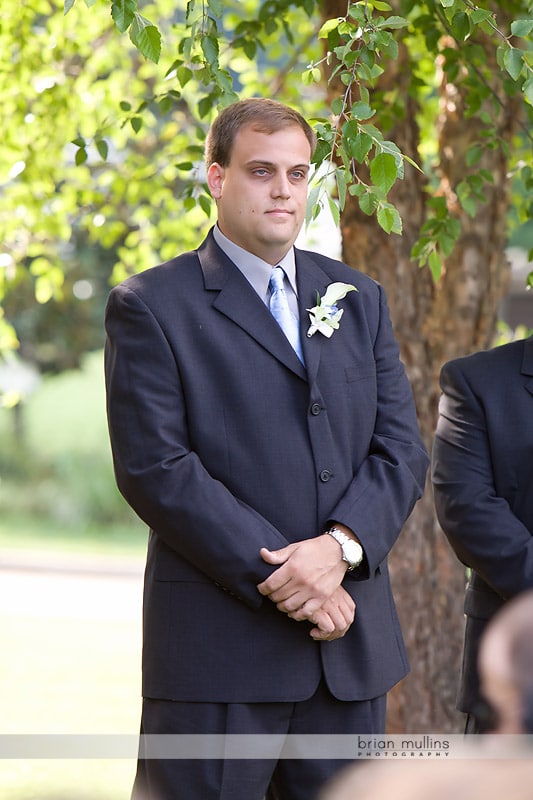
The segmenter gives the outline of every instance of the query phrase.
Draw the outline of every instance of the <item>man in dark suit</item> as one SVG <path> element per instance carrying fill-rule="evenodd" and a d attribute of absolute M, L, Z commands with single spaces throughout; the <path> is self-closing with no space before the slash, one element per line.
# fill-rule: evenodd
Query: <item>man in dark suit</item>
<path fill-rule="evenodd" d="M 533 585 L 533 337 L 452 361 L 444 366 L 441 373 L 442 393 L 432 459 L 432 476 L 437 514 L 441 526 L 461 562 L 471 569 L 465 599 L 466 627 L 462 674 L 457 707 L 467 714 L 466 731 L 474 733 L 485 732 L 490 726 L 486 705 L 480 693 L 477 663 L 480 638 L 489 620 L 508 599 Z"/>
<path fill-rule="evenodd" d="M 313 131 L 300 114 L 274 101 L 251 99 L 222 110 L 210 131 L 206 151 L 208 185 L 217 205 L 218 223 L 198 249 L 129 279 L 111 292 L 106 315 L 106 371 L 109 425 L 118 487 L 150 529 L 144 596 L 143 734 L 343 734 L 383 732 L 386 692 L 405 675 L 408 666 L 388 578 L 386 557 L 423 488 L 428 458 L 420 439 L 410 389 L 399 357 L 382 288 L 371 279 L 334 260 L 292 247 L 305 217 L 310 159 L 315 142 Z M 147 800 L 261 800 L 266 792 L 280 800 L 309 800 L 342 764 L 331 752 L 329 758 L 305 759 L 140 759 L 133 796 Z M 296 324 L 291 333 L 278 321 L 275 297 Z M 283 296 L 269 282 L 277 265 L 282 267 Z M 318 305 L 319 328 L 312 336 L 308 309 Z M 343 309 L 316 301 L 328 288 Z"/>

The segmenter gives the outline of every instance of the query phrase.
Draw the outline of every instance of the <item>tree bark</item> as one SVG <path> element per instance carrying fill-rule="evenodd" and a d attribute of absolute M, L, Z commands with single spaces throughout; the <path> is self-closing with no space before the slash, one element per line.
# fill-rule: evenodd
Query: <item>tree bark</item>
<path fill-rule="evenodd" d="M 438 377 L 442 364 L 449 359 L 491 346 L 498 306 L 507 285 L 508 268 L 504 252 L 506 238 L 505 219 L 508 206 L 507 161 L 502 148 L 485 149 L 481 164 L 494 176 L 485 191 L 486 201 L 471 219 L 458 204 L 455 192 L 457 185 L 470 171 L 465 161 L 468 148 L 478 140 L 481 126 L 478 116 L 465 116 L 465 85 L 447 83 L 443 73 L 440 85 L 440 111 L 437 123 L 439 193 L 446 198 L 448 209 L 461 223 L 461 236 L 438 282 L 434 282 L 427 267 L 420 269 L 410 257 L 411 249 L 428 214 L 426 178 L 407 164 L 405 178 L 392 189 L 390 198 L 400 212 L 404 226 L 402 236 L 384 234 L 374 217 L 364 215 L 353 198 L 349 198 L 341 218 L 343 259 L 352 266 L 373 275 L 385 288 L 402 357 L 413 389 L 421 432 L 430 451 L 436 422 L 439 392 Z M 393 732 L 456 732 L 462 728 L 462 717 L 455 708 L 463 641 L 463 605 L 465 574 L 437 524 L 429 481 L 423 498 L 416 507 L 391 554 L 390 563 L 393 586 L 411 664 L 411 675 L 392 691 L 389 698 L 388 731 Z M 400 56 L 380 78 L 376 91 L 397 90 L 404 106 L 404 115 L 386 134 L 402 151 L 420 164 L 416 101 L 410 87 L 412 72 L 409 53 L 400 41 Z M 503 143 L 511 140 L 517 102 L 505 96 L 497 114 L 498 135 Z M 345 15 L 346 3 L 342 0 L 324 2 L 324 20 Z M 344 87 L 329 85 L 330 99 L 344 91 Z"/>

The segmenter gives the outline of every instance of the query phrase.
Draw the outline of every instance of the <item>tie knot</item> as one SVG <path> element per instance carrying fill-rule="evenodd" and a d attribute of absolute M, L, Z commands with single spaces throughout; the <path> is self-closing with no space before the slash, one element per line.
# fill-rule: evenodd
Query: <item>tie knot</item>
<path fill-rule="evenodd" d="M 283 268 L 279 266 L 275 266 L 272 271 L 270 279 L 269 284 L 271 292 L 280 290 L 284 288 L 284 280 L 285 274 Z"/>

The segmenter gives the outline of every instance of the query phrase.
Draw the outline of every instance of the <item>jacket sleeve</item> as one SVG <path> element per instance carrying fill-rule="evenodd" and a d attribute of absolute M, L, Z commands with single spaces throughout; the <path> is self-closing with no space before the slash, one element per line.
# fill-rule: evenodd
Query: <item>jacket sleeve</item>
<path fill-rule="evenodd" d="M 507 500 L 497 494 L 493 472 L 493 458 L 485 408 L 481 398 L 476 395 L 466 376 L 455 361 L 444 366 L 441 375 L 442 394 L 439 406 L 439 416 L 432 456 L 432 479 L 438 520 L 452 547 L 462 563 L 471 568 L 505 600 L 533 585 L 533 539 L 528 529 L 514 514 Z"/>
<path fill-rule="evenodd" d="M 106 332 L 105 363 L 108 423 L 117 485 L 126 500 L 144 522 L 160 536 L 165 543 L 207 576 L 252 607 L 259 607 L 263 600 L 255 586 L 273 571 L 258 555 L 262 546 L 274 549 L 284 547 L 288 542 L 277 529 L 251 507 L 238 500 L 221 482 L 210 475 L 190 446 L 187 427 L 187 415 L 177 366 L 167 339 L 152 312 L 135 292 L 122 285 L 112 290 L 106 309 Z"/>
<path fill-rule="evenodd" d="M 331 516 L 335 521 L 344 523 L 356 533 L 364 549 L 366 570 L 350 573 L 355 577 L 371 577 L 388 554 L 418 499 L 423 494 L 429 459 L 420 435 L 412 393 L 400 356 L 390 319 L 383 287 L 379 287 L 379 307 L 374 338 L 374 356 L 376 367 L 377 398 L 375 424 L 367 455 Z"/>

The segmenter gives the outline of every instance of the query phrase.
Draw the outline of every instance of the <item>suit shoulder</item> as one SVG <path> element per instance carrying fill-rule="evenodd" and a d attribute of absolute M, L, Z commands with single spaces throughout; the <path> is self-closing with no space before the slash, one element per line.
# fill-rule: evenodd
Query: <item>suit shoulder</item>
<path fill-rule="evenodd" d="M 171 284 L 174 288 L 187 282 L 188 276 L 197 272 L 198 258 L 196 251 L 190 251 L 155 266 L 148 268 L 125 279 L 115 289 L 123 292 L 130 291 L 142 296 L 165 293 Z"/>
<path fill-rule="evenodd" d="M 300 252 L 313 261 L 334 281 L 350 283 L 356 286 L 359 291 L 374 293 L 379 292 L 379 283 L 369 275 L 358 270 L 339 260 L 318 253 L 313 251 L 301 250 Z"/>
<path fill-rule="evenodd" d="M 448 361 L 442 368 L 441 373 L 443 379 L 452 378 L 462 375 L 470 382 L 478 384 L 490 384 L 494 383 L 495 376 L 507 373 L 511 374 L 519 372 L 524 350 L 524 340 L 518 340 L 483 351 L 480 351 Z"/>

